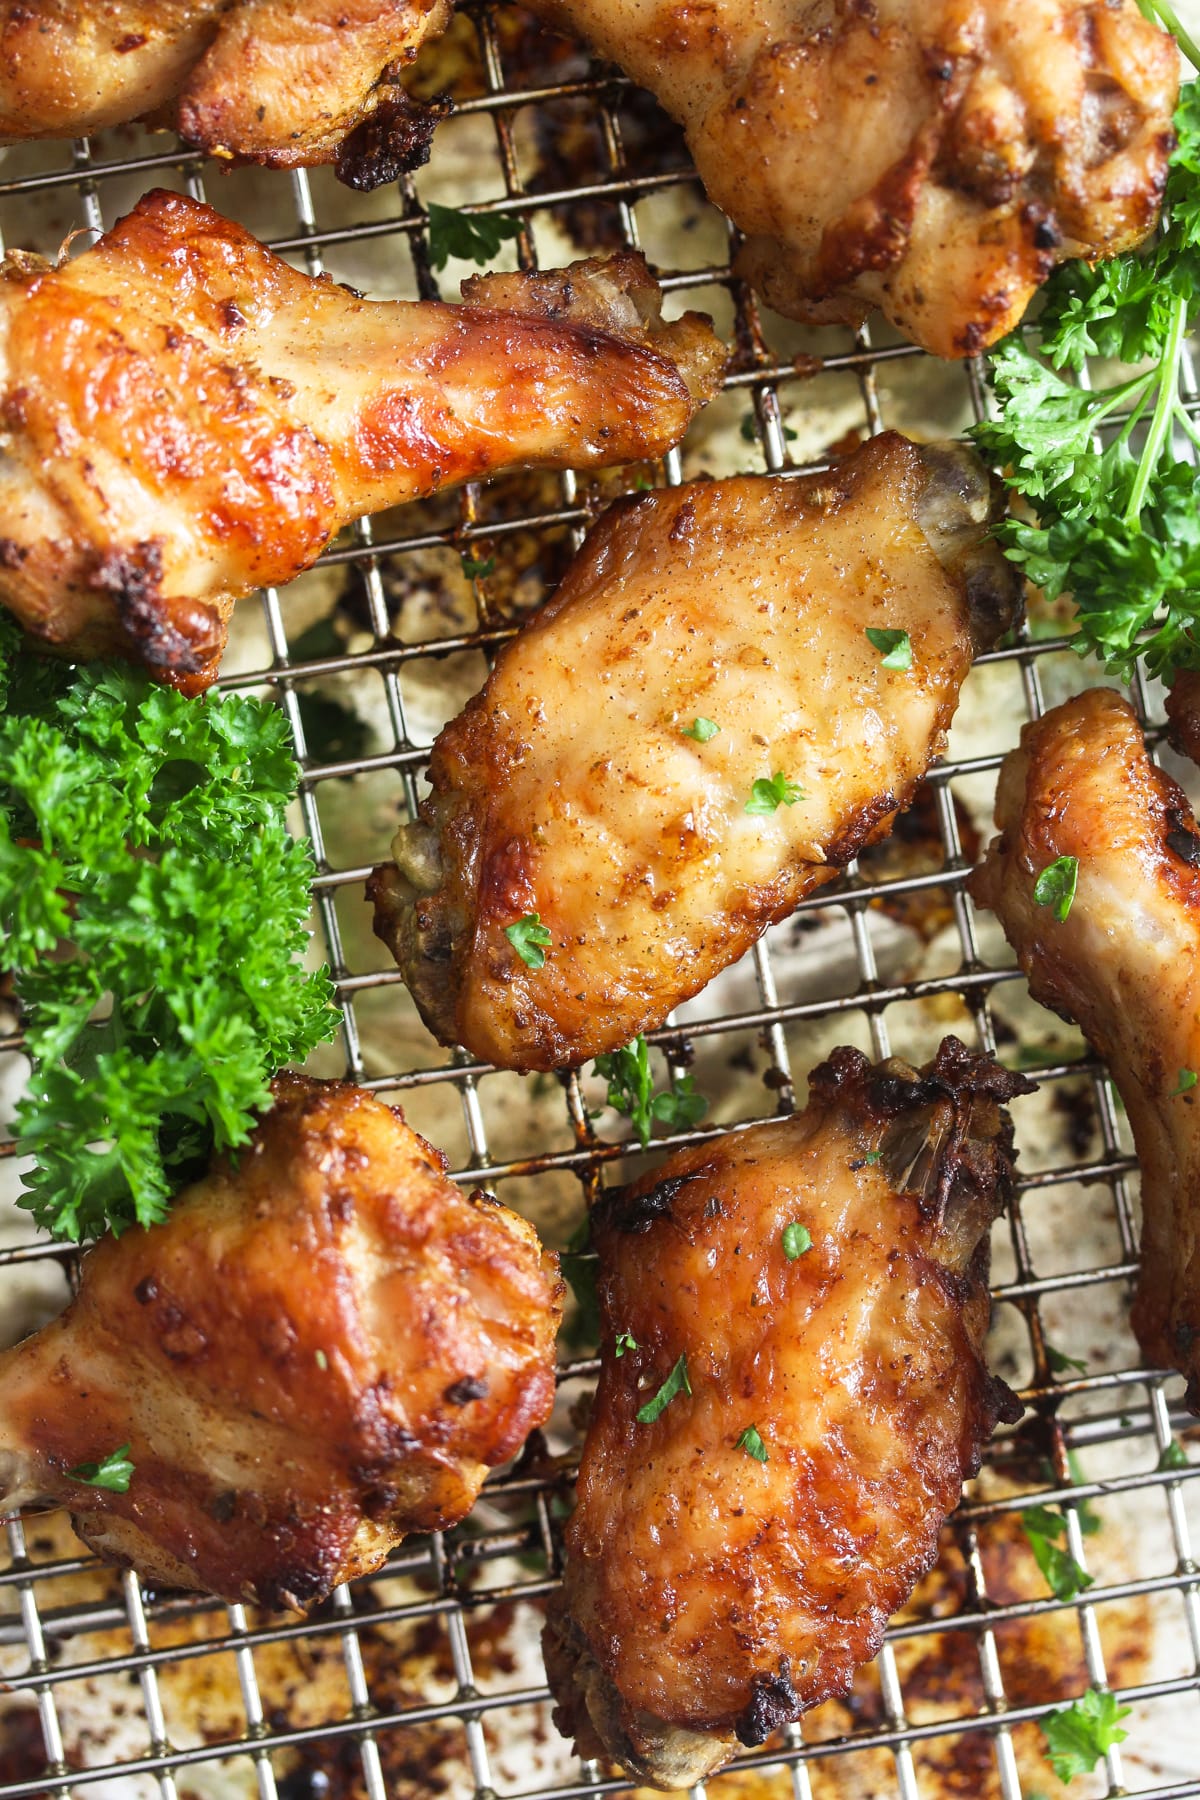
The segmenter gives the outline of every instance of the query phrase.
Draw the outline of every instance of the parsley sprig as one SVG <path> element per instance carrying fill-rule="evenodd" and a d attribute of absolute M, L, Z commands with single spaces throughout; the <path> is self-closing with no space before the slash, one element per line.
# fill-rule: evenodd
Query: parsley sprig
<path fill-rule="evenodd" d="M 1081 1698 L 1068 1707 L 1051 1712 L 1041 1721 L 1049 1760 L 1058 1780 L 1069 1783 L 1077 1774 L 1090 1772 L 1103 1755 L 1125 1739 L 1128 1735 L 1119 1722 L 1130 1714 L 1132 1708 L 1119 1706 L 1112 1692 L 1089 1688 Z"/>
<path fill-rule="evenodd" d="M 452 257 L 485 265 L 494 260 L 504 240 L 519 238 L 524 223 L 519 217 L 501 212 L 468 213 L 431 202 L 427 206 L 429 256 L 434 269 L 442 270 Z"/>
<path fill-rule="evenodd" d="M 19 1153 L 35 1158 L 20 1203 L 58 1238 L 79 1239 L 161 1219 L 176 1188 L 203 1167 L 210 1153 L 246 1141 L 258 1110 L 270 1105 L 269 1077 L 336 1031 L 337 1018 L 326 973 L 305 974 L 299 960 L 308 945 L 312 865 L 308 850 L 290 837 L 284 818 L 297 781 L 285 717 L 276 707 L 238 696 L 189 700 L 130 669 L 98 665 L 78 670 L 28 654 L 8 620 L 0 621 L 0 966 L 14 976 L 32 1069 L 14 1124 Z"/>
<path fill-rule="evenodd" d="M 1180 375 L 1189 325 L 1200 311 L 1200 83 L 1184 86 L 1175 120 L 1178 142 L 1171 160 L 1161 231 L 1149 248 L 1090 265 L 1079 260 L 1064 264 L 1049 280 L 1035 328 L 1021 327 L 992 352 L 989 369 L 1001 416 L 976 428 L 976 439 L 1037 517 L 1008 519 L 998 529 L 1007 554 L 1051 600 L 1068 591 L 1078 611 L 1077 650 L 1095 653 L 1111 673 L 1128 678 L 1140 654 L 1153 675 L 1200 664 L 1200 465 L 1181 454 L 1185 440 L 1200 448 L 1200 433 L 1185 409 Z M 1133 370 L 1096 388 L 1077 384 L 1088 356 L 1110 359 Z M 1154 0 L 1154 8 L 1192 55 L 1193 49 L 1168 6 Z"/>
<path fill-rule="evenodd" d="M 1067 1532 L 1066 1520 L 1062 1513 L 1041 1505 L 1023 1510 L 1021 1523 L 1035 1560 L 1052 1593 L 1060 1600 L 1071 1600 L 1092 1585 L 1095 1580 L 1074 1557 L 1064 1542 Z"/>
<path fill-rule="evenodd" d="M 595 1058 L 594 1071 L 608 1081 L 607 1103 L 630 1118 L 643 1149 L 648 1147 L 654 1123 L 660 1123 L 670 1131 L 682 1129 L 699 1122 L 709 1107 L 707 1099 L 695 1091 L 694 1077 L 671 1075 L 669 1089 L 655 1093 L 648 1044 L 640 1034 L 630 1045 Z"/>
<path fill-rule="evenodd" d="M 127 1493 L 136 1467 L 129 1457 L 130 1446 L 127 1442 L 97 1461 L 80 1463 L 67 1471 L 68 1478 L 83 1484 L 118 1493 Z"/>

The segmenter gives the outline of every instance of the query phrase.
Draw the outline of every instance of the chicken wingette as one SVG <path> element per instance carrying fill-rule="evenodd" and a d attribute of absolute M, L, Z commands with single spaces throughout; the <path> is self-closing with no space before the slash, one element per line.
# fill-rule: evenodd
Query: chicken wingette
<path fill-rule="evenodd" d="M 450 0 L 223 0 L 0 0 L 0 141 L 83 136 L 134 119 L 177 131 L 188 145 L 219 157 L 286 167 L 333 162 L 342 178 L 357 187 L 372 187 L 425 160 L 433 114 L 410 105 L 399 78 L 424 41 L 443 32 L 452 15 Z"/>
<path fill-rule="evenodd" d="M 140 660 L 188 689 L 205 686 L 215 676 L 233 602 L 260 584 L 285 582 L 310 564 L 339 529 L 360 515 L 506 468 L 604 465 L 659 454 L 677 442 L 722 371 L 724 348 L 696 314 L 665 325 L 659 289 L 639 254 L 578 263 L 565 271 L 476 277 L 464 284 L 466 304 L 374 302 L 294 270 L 238 225 L 188 197 L 155 190 L 90 250 L 57 266 L 17 253 L 0 266 L 0 600 L 42 644 L 81 659 L 113 654 Z"/>
<path fill-rule="evenodd" d="M 274 1084 L 275 1104 L 236 1161 L 223 1161 L 179 1197 L 164 1223 L 103 1239 L 84 1259 L 78 1293 L 62 1317 L 0 1356 L 0 1511 L 47 1500 L 69 1507 L 76 1530 L 99 1554 L 159 1583 L 277 1607 L 308 1607 L 342 1581 L 377 1567 L 402 1536 L 453 1524 L 468 1513 L 489 1468 L 511 1457 L 551 1409 L 561 1285 L 531 1226 L 484 1194 L 463 1195 L 444 1173 L 444 1160 L 391 1109 L 352 1085 L 282 1075 Z M 134 1465 L 125 1489 L 95 1481 L 117 1449 Z"/>
<path fill-rule="evenodd" d="M 1155 225 L 1173 142 L 1172 117 L 1179 86 L 1179 55 L 1172 37 L 1144 18 L 1133 0 L 706 0 L 528 0 L 535 13 L 583 37 L 642 84 L 682 123 L 705 188 L 746 236 L 737 267 L 777 311 L 815 323 L 859 323 L 876 305 L 915 342 L 945 358 L 975 353 L 1014 327 L 1038 285 L 1063 259 L 1112 255 L 1141 241 Z"/>
<path fill-rule="evenodd" d="M 577 1064 L 656 1026 L 871 841 L 885 834 L 941 747 L 974 653 L 1007 628 L 1019 603 L 1020 582 L 987 535 L 992 493 L 982 465 L 958 447 L 920 448 L 887 433 L 826 474 L 803 479 L 755 477 L 694 484 L 619 503 L 593 530 L 555 597 L 499 656 L 489 682 L 433 745 L 429 794 L 372 880 L 377 932 L 390 944 L 426 1021 L 439 1038 L 508 1068 L 547 1069 Z"/>
<path fill-rule="evenodd" d="M 633 1187 L 606 1195 L 591 1213 L 601 1315 L 601 1374 L 580 1464 L 577 1505 L 565 1527 L 565 1587 L 551 1601 L 544 1648 L 559 1723 L 584 1756 L 610 1756 L 639 1783 L 686 1788 L 826 1697 L 847 1692 L 856 1667 L 878 1651 L 887 1620 L 934 1561 L 938 1536 L 998 1419 L 1019 1417 L 1020 1407 L 984 1365 L 990 1227 L 1012 1190 L 1012 1130 L 1002 1103 L 1031 1085 L 948 1038 L 924 1071 L 840 1049 L 812 1077 L 805 1112 L 681 1151 Z"/>
<path fill-rule="evenodd" d="M 1140 1163 L 1143 1220 L 1140 1269 L 1133 1311 L 1133 1326 L 1145 1356 L 1156 1366 L 1176 1368 L 1188 1378 L 1188 1404 L 1200 1412 L 1200 1087 L 1200 830 L 1183 790 L 1150 760 L 1134 709 L 1112 689 L 1087 691 L 1027 726 L 1001 769 L 996 804 L 997 837 L 969 884 L 976 900 L 996 913 L 1037 1000 L 1077 1023 L 1104 1059 L 1125 1103 Z"/>

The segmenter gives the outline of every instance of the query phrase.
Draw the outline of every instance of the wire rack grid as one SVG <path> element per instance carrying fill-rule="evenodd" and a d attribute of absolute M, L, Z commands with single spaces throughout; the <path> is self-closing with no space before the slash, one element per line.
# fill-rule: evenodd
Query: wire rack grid
<path fill-rule="evenodd" d="M 823 1049 L 849 1039 L 879 1056 L 919 1049 L 948 1027 L 1038 1071 L 1039 1102 L 1017 1120 L 1023 1159 L 1018 1201 L 995 1241 L 998 1365 L 1027 1403 L 1026 1424 L 1003 1435 L 949 1526 L 934 1586 L 898 1619 L 847 1704 L 822 1709 L 708 1784 L 715 1797 L 1054 1793 L 1037 1722 L 1087 1687 L 1112 1687 L 1131 1710 L 1129 1752 L 1109 1750 L 1090 1789 L 1172 1800 L 1200 1793 L 1200 1583 L 1191 1551 L 1200 1511 L 1178 1380 L 1140 1366 L 1122 1314 L 1136 1260 L 1135 1167 L 1106 1071 L 1028 1001 L 998 938 L 974 913 L 962 885 L 978 845 L 972 819 L 1022 721 L 1087 677 L 1052 618 L 1037 616 L 974 672 L 964 700 L 1000 723 L 955 739 L 923 796 L 924 859 L 866 858 L 759 945 L 743 969 L 652 1038 L 674 1073 L 695 1069 L 725 1094 L 723 1125 L 789 1110 Z M 0 1711 L 0 1800 L 69 1794 L 173 1800 L 441 1794 L 575 1800 L 625 1789 L 554 1738 L 537 1647 L 538 1608 L 557 1583 L 580 1397 L 597 1366 L 586 1352 L 563 1361 L 556 1429 L 488 1485 L 477 1513 L 456 1531 L 402 1545 L 379 1576 L 354 1584 L 309 1619 L 248 1616 L 245 1609 L 145 1590 L 133 1575 L 103 1575 L 60 1526 L 11 1518 L 0 1576 L 0 1663 L 10 1691 Z M 464 126 L 492 152 L 465 184 L 467 205 L 521 217 L 520 265 L 552 265 L 573 220 L 590 215 L 606 247 L 646 245 L 672 303 L 708 306 L 737 348 L 724 399 L 713 406 L 747 466 L 787 475 L 825 466 L 838 436 L 982 416 L 988 400 L 977 366 L 941 367 L 884 333 L 789 335 L 731 275 L 732 232 L 708 210 L 675 138 L 617 75 L 541 36 L 513 10 L 474 6 L 456 24 L 447 58 L 456 117 L 438 132 L 430 171 L 364 203 L 318 172 L 219 178 L 171 141 L 132 134 L 14 154 L 0 172 L 0 220 L 11 243 L 106 227 L 138 191 L 165 182 L 268 226 L 260 234 L 312 273 L 354 274 L 367 247 L 398 290 L 435 295 L 421 196 L 436 191 L 445 135 Z M 343 1072 L 394 1099 L 450 1153 L 456 1180 L 490 1187 L 565 1236 L 599 1188 L 642 1162 L 583 1074 L 535 1089 L 404 1031 L 395 1053 L 386 1020 L 406 1005 L 403 987 L 362 928 L 361 882 L 387 845 L 387 819 L 416 806 L 431 695 L 468 692 L 523 611 L 478 572 L 436 626 L 405 629 L 406 568 L 438 599 L 465 552 L 552 548 L 528 566 L 539 598 L 594 514 L 602 488 L 569 474 L 541 483 L 469 487 L 449 502 L 365 522 L 322 559 L 313 606 L 347 610 L 352 628 L 339 642 L 304 622 L 294 590 L 263 595 L 260 625 L 235 646 L 223 684 L 273 692 L 287 711 L 302 769 L 300 819 L 316 858 L 316 920 L 345 1011 Z M 1093 1584 L 1063 1601 L 1037 1579 L 1018 1521 L 1031 1502 L 1063 1507 L 1067 1547 Z M 330 737 L 317 701 L 373 683 L 371 744 Z M 60 1248 L 16 1234 L 0 1245 L 0 1278 L 19 1281 L 65 1258 Z M 721 455 L 711 433 L 639 477 L 674 484 Z M 656 239 L 664 200 L 682 208 L 697 254 L 663 253 Z M 0 1070 L 19 1078 L 21 1042 L 17 1021 L 0 1041 Z M 834 944 L 836 980 L 817 978 L 804 946 Z M 1153 745 L 1162 736 L 1155 694 L 1134 692 Z M 935 955 L 910 922 L 936 908 Z M 367 850 L 343 826 L 353 810 L 367 817 Z M 1080 1210 L 1099 1225 L 1079 1254 Z"/>

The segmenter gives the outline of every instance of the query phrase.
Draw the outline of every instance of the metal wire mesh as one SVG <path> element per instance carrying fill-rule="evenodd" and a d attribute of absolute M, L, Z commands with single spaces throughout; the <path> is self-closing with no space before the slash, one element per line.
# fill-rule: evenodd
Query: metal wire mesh
<path fill-rule="evenodd" d="M 1124 1318 L 1137 1241 L 1129 1139 L 1107 1074 L 1076 1038 L 1030 1003 L 998 936 L 962 891 L 996 768 L 1023 720 L 1087 679 L 1052 615 L 1040 613 L 971 675 L 948 759 L 933 772 L 911 831 L 813 899 L 652 1041 L 717 1096 L 699 1134 L 796 1105 L 805 1071 L 836 1041 L 921 1056 L 947 1028 L 1038 1071 L 1039 1100 L 1017 1105 L 1020 1197 L 995 1242 L 996 1364 L 1027 1402 L 1026 1423 L 996 1440 L 983 1475 L 946 1529 L 944 1557 L 846 1703 L 822 1708 L 708 1785 L 711 1794 L 813 1795 L 1055 1792 L 1036 1722 L 1087 1686 L 1112 1685 L 1132 1711 L 1128 1743 L 1106 1755 L 1091 1785 L 1171 1799 L 1200 1792 L 1200 1596 L 1191 1543 L 1200 1522 L 1200 1463 L 1179 1467 L 1162 1455 L 1187 1425 L 1176 1379 L 1141 1367 Z M 412 808 L 432 732 L 483 678 L 484 660 L 545 594 L 602 498 L 646 480 L 673 482 L 723 462 L 789 473 L 819 466 L 838 440 L 895 425 L 921 437 L 959 429 L 987 403 L 977 368 L 940 366 L 887 335 L 803 334 L 764 314 L 731 274 L 729 229 L 707 208 L 673 131 L 620 78 L 532 28 L 515 9 L 474 9 L 459 19 L 436 65 L 459 110 L 438 135 L 430 170 L 368 200 L 346 194 L 325 173 L 216 175 L 168 139 L 134 134 L 10 153 L 0 172 L 0 220 L 9 243 L 50 250 L 75 225 L 99 232 L 150 184 L 178 185 L 242 219 L 300 266 L 393 294 L 435 294 L 421 195 L 520 215 L 520 264 L 552 266 L 569 250 L 644 246 L 673 302 L 711 309 L 738 350 L 724 397 L 657 470 L 628 470 L 607 481 L 509 479 L 360 525 L 289 591 L 245 604 L 223 685 L 272 691 L 287 710 L 303 771 L 298 817 L 317 861 L 316 918 L 346 1016 L 338 1069 L 395 1099 L 448 1152 L 457 1180 L 490 1186 L 563 1242 L 588 1196 L 641 1161 L 586 1074 L 538 1086 L 442 1051 L 418 1031 L 396 972 L 365 930 L 360 886 L 401 808 Z M 133 1797 L 472 1794 L 567 1800 L 622 1790 L 554 1737 L 537 1645 L 539 1605 L 556 1583 L 576 1438 L 570 1412 L 596 1368 L 586 1354 L 565 1363 L 555 1428 L 489 1485 L 474 1515 L 454 1532 L 405 1544 L 382 1570 L 307 1619 L 261 1617 L 100 1572 L 57 1521 L 11 1519 L 0 1580 L 0 1662 L 11 1696 L 0 1708 L 0 1799 L 70 1793 Z M 1057 1601 L 1037 1577 L 1018 1523 L 1031 1499 L 1064 1504 L 1070 1552 L 1095 1578 L 1072 1602 Z M 63 1259 L 58 1248 L 16 1235 L 0 1242 L 0 1277 L 16 1283 Z M 0 1042 L 9 1090 L 20 1076 L 17 1021 Z M 1142 686 L 1134 696 L 1156 744 L 1156 699 Z"/>

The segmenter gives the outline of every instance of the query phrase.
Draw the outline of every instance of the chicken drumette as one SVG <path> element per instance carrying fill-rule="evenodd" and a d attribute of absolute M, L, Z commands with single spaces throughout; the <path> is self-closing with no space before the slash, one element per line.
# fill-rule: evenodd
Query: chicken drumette
<path fill-rule="evenodd" d="M 1019 602 L 1019 581 L 988 537 L 989 479 L 972 456 L 952 446 L 924 450 L 886 433 L 829 473 L 804 479 L 740 478 L 657 492 L 615 507 L 592 532 L 557 595 L 499 657 L 487 686 L 437 738 L 430 767 L 432 791 L 372 882 L 377 931 L 392 947 L 431 1030 L 502 1066 L 545 1069 L 576 1064 L 655 1026 L 888 827 L 940 748 L 974 652 L 1007 627 Z M 867 629 L 906 636 L 912 663 L 899 668 L 891 637 L 872 644 Z M 534 914 L 550 942 L 521 941 Z"/>
<path fill-rule="evenodd" d="M 565 1528 L 566 1584 L 549 1609 L 545 1655 L 559 1721 L 583 1755 L 610 1755 L 639 1782 L 685 1788 L 828 1696 L 847 1691 L 856 1666 L 877 1652 L 887 1620 L 935 1558 L 938 1534 L 997 1421 L 1021 1411 L 986 1368 L 988 1230 L 1011 1190 L 1011 1129 L 1001 1103 L 1030 1085 L 949 1038 L 924 1072 L 895 1061 L 872 1067 L 858 1051 L 840 1050 L 812 1076 L 806 1112 L 677 1153 L 649 1177 L 603 1200 L 591 1214 L 603 1329 L 601 1375 L 579 1472 L 577 1506 Z"/>
<path fill-rule="evenodd" d="M 283 167 L 334 162 L 341 178 L 358 187 L 372 187 L 425 160 L 434 114 L 411 105 L 398 78 L 426 38 L 443 32 L 451 16 L 451 0 L 9 0 L 0 6 L 0 141 L 81 136 L 134 118 L 178 131 L 187 143 L 211 154 Z"/>
<path fill-rule="evenodd" d="M 1194 1079 L 1200 1065 L 1200 833 L 1184 791 L 1150 761 L 1133 708 L 1114 690 L 1090 690 L 1024 728 L 1020 747 L 1004 760 L 997 793 L 996 822 L 1001 832 L 970 882 L 974 897 L 997 914 L 1037 1000 L 1078 1023 L 1105 1060 L 1117 1084 L 1132 1127 L 1141 1169 L 1143 1222 L 1141 1265 L 1132 1321 L 1144 1353 L 1155 1365 L 1177 1367 L 1189 1380 L 1188 1404 L 1200 1412 L 1200 1113 Z M 1039 893 L 1038 877 L 1057 864 Z"/>
<path fill-rule="evenodd" d="M 747 236 L 739 267 L 777 311 L 815 323 L 860 322 L 875 305 L 916 342 L 942 356 L 959 357 L 982 349 L 1016 324 L 1039 283 L 1062 259 L 1111 255 L 1140 241 L 1154 225 L 1173 140 L 1172 115 L 1180 81 L 1175 41 L 1141 15 L 1136 0 L 713 0 L 528 0 L 540 16 L 578 34 L 651 90 L 682 124 L 707 191 Z"/>
<path fill-rule="evenodd" d="M 156 190 L 91 250 L 55 268 L 34 257 L 11 256 L 0 271 L 0 596 L 37 639 L 79 658 L 113 654 L 137 657 L 187 687 L 203 687 L 216 673 L 233 601 L 259 584 L 284 582 L 311 563 L 337 529 L 362 514 L 505 468 L 608 464 L 659 454 L 680 439 L 699 403 L 712 394 L 725 358 L 721 344 L 697 315 L 664 325 L 658 288 L 638 254 L 576 264 L 564 272 L 477 277 L 464 284 L 467 304 L 367 302 L 342 287 L 298 273 L 237 226 L 195 200 Z"/>
<path fill-rule="evenodd" d="M 164 1224 L 103 1240 L 84 1260 L 79 1293 L 62 1317 L 0 1357 L 0 1510 L 47 1500 L 67 1505 L 78 1533 L 99 1553 L 161 1583 L 274 1606 L 307 1607 L 338 1582 L 376 1567 L 409 1532 L 445 1527 L 467 1514 L 489 1468 L 512 1456 L 551 1409 L 561 1286 L 531 1227 L 483 1193 L 465 1197 L 443 1172 L 444 1160 L 390 1108 L 350 1085 L 280 1077 L 274 1105 L 245 1149 L 181 1195 Z M 127 1444 L 134 1469 L 127 1493 L 86 1485 L 79 1474 Z"/>

